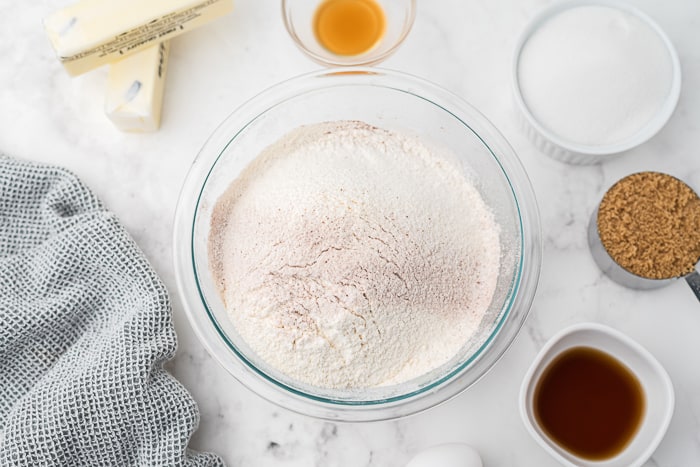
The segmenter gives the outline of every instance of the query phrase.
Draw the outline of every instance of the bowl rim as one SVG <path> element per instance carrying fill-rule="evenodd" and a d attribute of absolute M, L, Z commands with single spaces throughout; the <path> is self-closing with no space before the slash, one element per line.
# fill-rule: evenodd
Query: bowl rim
<path fill-rule="evenodd" d="M 527 316 L 534 296 L 540 273 L 542 243 L 539 218 L 534 192 L 520 161 L 503 136 L 482 114 L 455 95 L 427 81 L 404 73 L 372 68 L 356 68 L 352 71 L 322 70 L 302 75 L 272 86 L 241 106 L 219 125 L 206 142 L 195 159 L 182 187 L 175 215 L 173 242 L 176 281 L 183 306 L 196 335 L 213 358 L 245 386 L 269 401 L 297 412 L 322 418 L 349 421 L 364 421 L 396 418 L 421 411 L 439 404 L 459 394 L 489 371 L 511 345 Z M 207 303 L 197 283 L 192 246 L 195 216 L 204 181 L 227 146 L 247 125 L 279 103 L 310 91 L 337 86 L 343 83 L 350 85 L 378 86 L 404 92 L 432 103 L 467 125 L 454 111 L 469 109 L 467 115 L 473 118 L 478 115 L 477 126 L 484 125 L 483 130 L 488 130 L 488 140 L 496 139 L 503 151 L 496 157 L 491 146 L 484 142 L 484 135 L 467 126 L 484 144 L 500 167 L 509 185 L 519 218 L 520 249 L 518 261 L 511 288 L 497 325 L 478 353 L 479 358 L 468 365 L 460 365 L 460 370 L 440 380 L 431 391 L 422 391 L 391 400 L 379 400 L 373 405 L 342 402 L 334 405 L 325 400 L 311 400 L 308 394 L 295 394 L 280 390 L 289 388 L 267 378 L 260 384 L 261 374 L 231 355 L 231 347 L 219 339 L 212 339 L 212 330 L 198 322 L 202 307 L 207 308 Z M 454 386 L 457 381 L 469 379 L 463 373 L 473 365 L 480 369 L 480 373 L 472 374 L 468 384 Z M 489 355 L 489 363 L 483 364 L 483 347 L 497 346 Z M 504 332 L 503 325 L 512 314 L 519 320 Z M 446 395 L 436 399 L 435 390 L 439 386 Z M 453 111 L 441 106 L 439 102 L 448 102 Z M 430 100 L 414 90 L 427 91 Z M 209 327 L 216 327 L 216 323 L 208 316 Z M 333 76 L 333 81 L 317 82 Z M 235 128 L 236 133 L 228 131 L 227 127 Z M 449 384 L 453 386 L 450 391 L 444 391 Z M 251 120 L 250 111 L 256 109 Z"/>
<path fill-rule="evenodd" d="M 531 408 L 535 387 L 542 373 L 554 359 L 569 349 L 582 346 L 586 347 L 590 345 L 590 341 L 575 335 L 579 333 L 591 332 L 603 335 L 617 342 L 642 359 L 651 370 L 645 378 L 639 376 L 638 368 L 628 367 L 639 379 L 643 389 L 646 381 L 656 379 L 661 385 L 666 398 L 663 402 L 661 423 L 657 426 L 650 442 L 643 447 L 634 457 L 634 461 L 629 467 L 640 467 L 649 459 L 662 440 L 669 426 L 675 406 L 675 396 L 672 382 L 666 370 L 650 352 L 635 340 L 615 328 L 595 322 L 582 322 L 562 329 L 553 335 L 537 354 L 523 378 L 519 393 L 519 409 L 522 422 L 533 439 L 549 454 L 563 465 L 569 467 L 577 467 L 581 465 L 572 462 L 561 453 L 567 451 L 559 446 L 537 427 L 538 423 L 534 420 Z M 598 461 L 583 459 L 571 453 L 566 452 L 572 457 L 588 466 L 598 465 L 605 467 L 615 465 L 617 456 L 624 455 L 630 444 L 614 457 Z M 608 354 L 621 362 L 620 354 L 603 345 L 593 347 Z M 553 348 L 569 336 L 575 341 L 558 350 Z M 649 422 L 645 416 L 633 440 Z"/>
<path fill-rule="evenodd" d="M 517 109 L 531 128 L 553 145 L 568 152 L 585 156 L 591 163 L 627 151 L 648 141 L 662 129 L 671 117 L 679 100 L 681 88 L 681 68 L 678 54 L 671 40 L 655 20 L 635 6 L 618 0 L 564 0 L 543 8 L 529 21 L 517 39 L 511 63 L 511 86 Z M 588 145 L 571 142 L 549 130 L 533 115 L 526 103 L 519 84 L 519 65 L 521 54 L 530 37 L 549 19 L 567 10 L 584 6 L 601 6 L 616 9 L 635 16 L 649 26 L 661 39 L 669 55 L 672 69 L 671 86 L 666 99 L 657 113 L 634 134 L 624 140 L 609 145 Z"/>
<path fill-rule="evenodd" d="M 287 7 L 291 0 L 282 0 L 281 5 L 283 22 L 287 31 L 295 44 L 301 51 L 318 64 L 329 67 L 363 67 L 376 65 L 391 56 L 402 44 L 412 29 L 416 15 L 416 0 L 406 0 L 409 5 L 408 16 L 403 25 L 402 32 L 394 43 L 386 50 L 380 54 L 376 55 L 372 55 L 371 51 L 362 54 L 345 56 L 337 55 L 329 51 L 328 54 L 319 54 L 311 51 L 299 37 L 287 12 Z"/>

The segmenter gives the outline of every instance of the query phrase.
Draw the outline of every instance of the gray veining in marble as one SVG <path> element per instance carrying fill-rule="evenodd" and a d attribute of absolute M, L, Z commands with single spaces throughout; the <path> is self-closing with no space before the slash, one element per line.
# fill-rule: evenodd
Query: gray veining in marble
<path fill-rule="evenodd" d="M 191 447 L 219 452 L 232 467 L 356 467 L 401 467 L 416 451 L 434 444 L 455 441 L 467 442 L 479 450 L 486 466 L 553 466 L 557 464 L 529 437 L 518 416 L 517 399 L 520 381 L 537 351 L 557 330 L 580 321 L 597 321 L 616 327 L 647 347 L 668 370 L 676 389 L 676 409 L 668 432 L 647 467 L 700 466 L 700 306 L 683 282 L 649 293 L 623 289 L 600 274 L 587 251 L 585 231 L 590 214 L 606 189 L 620 177 L 639 170 L 659 170 L 679 176 L 700 190 L 700 3 L 696 0 L 634 1 L 664 27 L 678 49 L 684 74 L 680 104 L 666 127 L 648 143 L 623 156 L 593 167 L 573 167 L 540 155 L 519 129 L 510 94 L 511 52 L 522 26 L 549 0 L 419 1 L 416 25 L 401 49 L 382 66 L 421 76 L 446 87 L 475 105 L 503 132 L 523 161 L 538 196 L 544 235 L 544 257 L 539 290 L 524 328 L 500 362 L 478 383 L 458 397 L 430 411 L 400 421 L 365 424 L 339 424 L 311 419 L 272 405 L 244 388 L 209 356 L 191 330 L 175 292 L 171 247 L 172 219 L 182 181 L 199 148 L 220 121 L 243 102 L 278 81 L 318 68 L 297 50 L 284 29 L 278 1 L 237 0 L 234 13 L 209 26 L 173 40 L 161 131 L 153 134 L 120 134 L 103 115 L 104 69 L 70 79 L 57 62 L 42 29 L 41 19 L 70 0 L 0 1 L 0 151 L 19 157 L 61 164 L 76 172 L 118 215 L 159 272 L 173 296 L 174 318 L 180 341 L 178 355 L 168 366 L 194 395 L 202 413 Z"/>

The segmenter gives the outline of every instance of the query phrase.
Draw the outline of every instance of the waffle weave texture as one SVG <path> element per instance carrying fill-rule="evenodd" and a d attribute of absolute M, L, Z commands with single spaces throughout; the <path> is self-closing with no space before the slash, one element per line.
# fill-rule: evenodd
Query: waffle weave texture
<path fill-rule="evenodd" d="M 188 450 L 187 444 L 198 423 L 198 407 L 188 392 L 163 367 L 163 363 L 174 356 L 177 344 L 167 290 L 122 225 L 74 175 L 63 169 L 0 156 L 0 466 L 219 466 L 224 464 L 216 455 Z"/>

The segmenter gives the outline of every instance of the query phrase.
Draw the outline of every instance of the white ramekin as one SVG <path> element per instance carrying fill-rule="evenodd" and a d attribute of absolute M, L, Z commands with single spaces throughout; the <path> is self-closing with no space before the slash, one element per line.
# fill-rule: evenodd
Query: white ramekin
<path fill-rule="evenodd" d="M 528 431 L 541 447 L 564 466 L 571 467 L 641 467 L 653 453 L 663 438 L 669 425 L 674 409 L 675 396 L 671 380 L 666 371 L 651 353 L 626 335 L 610 327 L 595 323 L 580 323 L 560 331 L 547 342 L 535 359 L 525 376 L 520 390 L 519 403 L 521 416 Z M 592 347 L 611 355 L 628 368 L 640 381 L 645 397 L 645 411 L 640 426 L 633 438 L 621 452 L 609 459 L 592 461 L 584 459 L 568 451 L 553 441 L 537 421 L 534 412 L 534 401 L 537 384 L 550 363 L 563 352 L 571 348 L 580 346 Z"/>
<path fill-rule="evenodd" d="M 529 138 L 542 153 L 561 161 L 574 164 L 590 164 L 602 162 L 614 155 L 619 154 L 638 146 L 650 139 L 667 123 L 677 104 L 681 87 L 681 69 L 678 55 L 671 41 L 658 24 L 646 14 L 631 5 L 613 0 L 568 0 L 557 2 L 543 10 L 530 21 L 518 39 L 512 63 L 512 88 L 521 126 Z M 633 15 L 647 24 L 656 32 L 666 47 L 672 64 L 672 79 L 670 92 L 657 114 L 634 135 L 618 143 L 607 145 L 583 145 L 570 142 L 550 131 L 536 119 L 527 106 L 520 89 L 518 73 L 518 66 L 522 50 L 528 40 L 547 20 L 564 11 L 572 8 L 591 5 L 611 7 Z"/>

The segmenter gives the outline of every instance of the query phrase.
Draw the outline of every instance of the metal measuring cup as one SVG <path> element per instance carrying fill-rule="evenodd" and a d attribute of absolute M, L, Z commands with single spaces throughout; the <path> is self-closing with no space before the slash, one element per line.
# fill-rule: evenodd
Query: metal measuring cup
<path fill-rule="evenodd" d="M 680 278 L 684 278 L 700 302 L 700 275 L 697 270 L 686 275 L 667 279 L 650 279 L 635 274 L 620 266 L 608 253 L 600 238 L 597 222 L 598 216 L 598 208 L 597 206 L 589 221 L 588 230 L 588 242 L 591 253 L 595 261 L 602 272 L 615 282 L 629 288 L 641 290 L 649 290 L 663 287 L 669 285 Z"/>

